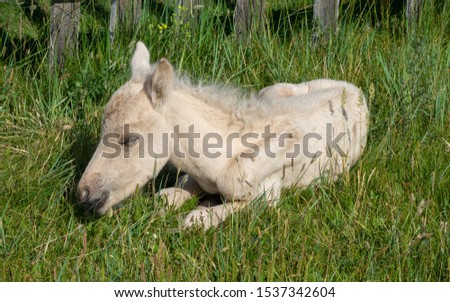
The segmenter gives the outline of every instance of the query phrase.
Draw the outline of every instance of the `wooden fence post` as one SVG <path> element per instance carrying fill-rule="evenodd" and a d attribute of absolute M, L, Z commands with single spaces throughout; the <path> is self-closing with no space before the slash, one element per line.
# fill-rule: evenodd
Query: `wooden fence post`
<path fill-rule="evenodd" d="M 111 0 L 111 7 L 109 23 L 109 35 L 110 43 L 111 47 L 112 47 L 114 43 L 115 33 L 117 21 L 117 0 Z"/>
<path fill-rule="evenodd" d="M 256 31 L 260 32 L 264 30 L 264 25 L 266 17 L 265 14 L 265 0 L 237 0 L 234 15 L 235 29 L 237 41 L 241 43 L 248 40 L 251 36 L 251 33 Z"/>
<path fill-rule="evenodd" d="M 136 28 L 139 24 L 142 10 L 142 0 L 111 0 L 111 7 L 109 25 L 109 33 L 110 45 L 113 46 L 114 42 L 116 29 L 117 25 L 117 19 L 119 19 L 119 23 L 124 26 L 126 31 L 133 31 L 135 26 Z"/>
<path fill-rule="evenodd" d="M 314 14 L 315 29 L 313 35 L 313 44 L 316 44 L 319 38 L 323 34 L 325 34 L 325 38 L 329 38 L 328 37 L 327 33 L 336 31 L 338 19 L 339 12 L 339 8 L 340 0 L 314 0 L 313 16 Z"/>
<path fill-rule="evenodd" d="M 134 27 L 137 27 L 139 24 L 142 8 L 142 0 L 118 0 L 118 15 L 120 24 L 124 26 L 126 31 L 134 30 Z"/>
<path fill-rule="evenodd" d="M 407 0 L 406 17 L 407 15 L 408 25 L 410 26 L 414 26 L 417 22 L 421 12 L 422 4 L 422 0 Z"/>
<path fill-rule="evenodd" d="M 66 56 L 71 54 L 77 43 L 80 14 L 80 0 L 51 0 L 50 21 L 49 62 L 52 70 L 54 70 L 55 65 L 64 66 Z"/>

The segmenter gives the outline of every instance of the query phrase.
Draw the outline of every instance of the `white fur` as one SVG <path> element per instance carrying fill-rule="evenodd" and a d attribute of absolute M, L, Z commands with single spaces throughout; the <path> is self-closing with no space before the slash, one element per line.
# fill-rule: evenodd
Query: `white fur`
<path fill-rule="evenodd" d="M 263 89 L 256 95 L 247 95 L 240 90 L 214 86 L 197 86 L 177 77 L 168 61 L 163 58 L 151 71 L 148 52 L 143 43 L 138 42 L 132 61 L 132 79 L 114 94 L 106 107 L 102 134 L 116 132 L 125 124 L 130 124 L 133 132 L 155 134 L 151 142 L 144 136 L 145 152 L 150 142 L 160 151 L 164 146 L 164 141 L 156 135 L 163 133 L 176 136 L 174 130 L 177 125 L 181 132 L 187 133 L 191 124 L 200 135 L 191 147 L 199 156 L 178 157 L 170 139 L 168 156 L 156 159 L 145 153 L 145 158 L 137 158 L 138 147 L 129 147 L 127 151 L 131 158 L 104 159 L 101 155 L 106 149 L 104 143 L 100 143 L 80 182 L 79 191 L 88 190 L 93 196 L 102 190 L 110 192 L 108 199 L 98 211 L 101 215 L 114 205 L 132 194 L 137 187 L 142 187 L 150 179 L 156 177 L 163 165 L 169 161 L 180 170 L 189 174 L 182 177 L 179 187 L 163 189 L 160 193 L 172 207 L 177 208 L 195 194 L 218 193 L 226 199 L 227 203 L 207 208 L 201 206 L 188 215 L 184 223 L 186 227 L 198 225 L 208 228 L 221 222 L 231 213 L 244 207 L 251 201 L 259 197 L 274 206 L 278 200 L 282 188 L 294 186 L 304 188 L 323 175 L 333 179 L 350 168 L 359 158 L 366 144 L 369 115 L 365 98 L 361 90 L 350 83 L 324 79 L 298 84 L 276 84 Z M 274 159 L 263 152 L 267 141 L 260 136 L 250 141 L 261 148 L 259 154 L 252 159 L 241 155 L 249 152 L 249 148 L 238 139 L 231 140 L 231 156 L 227 156 L 226 146 L 213 150 L 222 153 L 217 159 L 204 155 L 203 137 L 208 133 L 217 133 L 225 141 L 231 134 L 262 133 L 267 125 L 278 136 L 288 134 L 283 147 L 274 139 L 270 139 L 270 149 L 275 155 Z M 322 152 L 321 156 L 313 159 L 302 152 L 293 159 L 286 155 L 294 151 L 296 143 L 303 147 L 302 143 L 311 133 L 321 136 L 322 140 L 310 138 L 308 144 L 309 153 Z M 338 144 L 347 156 L 343 156 L 334 150 L 327 150 L 326 136 L 327 123 L 335 136 L 341 132 L 347 134 Z M 180 149 L 187 153 L 189 147 L 186 139 L 180 139 Z"/>
<path fill-rule="evenodd" d="M 143 81 L 149 76 L 151 72 L 150 63 L 150 55 L 148 50 L 143 43 L 139 41 L 136 45 L 136 50 L 131 62 L 132 80 L 139 81 Z"/>

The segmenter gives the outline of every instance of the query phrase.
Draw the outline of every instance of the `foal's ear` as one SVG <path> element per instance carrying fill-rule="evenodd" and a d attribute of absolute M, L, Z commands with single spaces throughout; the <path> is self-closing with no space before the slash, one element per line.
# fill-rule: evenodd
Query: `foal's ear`
<path fill-rule="evenodd" d="M 138 81 L 143 81 L 147 78 L 151 71 L 150 66 L 150 56 L 149 52 L 144 43 L 139 41 L 136 45 L 136 49 L 131 61 L 132 79 Z"/>
<path fill-rule="evenodd" d="M 150 78 L 149 78 L 145 84 L 145 89 L 151 100 L 153 104 L 161 103 L 164 97 L 166 97 L 170 91 L 172 85 L 173 73 L 174 73 L 172 65 L 163 57 L 158 63 Z"/>

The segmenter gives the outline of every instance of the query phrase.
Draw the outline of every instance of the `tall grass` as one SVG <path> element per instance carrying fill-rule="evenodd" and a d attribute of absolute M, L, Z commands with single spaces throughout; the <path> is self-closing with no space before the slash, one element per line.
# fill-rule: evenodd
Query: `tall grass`
<path fill-rule="evenodd" d="M 140 26 L 133 33 L 119 32 L 113 48 L 108 41 L 106 12 L 90 4 L 84 5 L 79 48 L 57 75 L 52 75 L 47 64 L 46 35 L 49 24 L 42 24 L 39 37 L 16 37 L 2 30 L 0 121 L 0 243 L 1 281 L 235 281 L 365 281 L 450 281 L 450 144 L 449 113 L 450 75 L 450 5 L 446 2 L 439 5 L 427 1 L 416 29 L 408 28 L 402 13 L 381 22 L 371 20 L 371 11 L 354 14 L 354 6 L 344 6 L 338 33 L 316 47 L 311 46 L 310 4 L 278 19 L 271 13 L 265 34 L 254 34 L 248 44 L 237 45 L 233 32 L 231 16 L 224 5 L 205 5 L 195 26 L 180 23 L 173 7 L 147 3 Z M 75 205 L 76 184 L 98 141 L 102 110 L 111 94 L 129 78 L 128 64 L 135 44 L 140 39 L 149 46 L 153 62 L 164 56 L 183 73 L 198 81 L 236 85 L 248 90 L 256 90 L 276 82 L 298 82 L 327 77 L 353 82 L 364 90 L 368 98 L 371 117 L 369 140 L 365 153 L 354 169 L 335 183 L 326 183 L 303 190 L 290 189 L 283 193 L 281 205 L 274 210 L 256 202 L 250 209 L 229 219 L 215 230 L 176 232 L 179 220 L 197 204 L 195 198 L 176 212 L 160 213 L 161 202 L 151 193 L 160 186 L 159 180 L 150 182 L 146 190 L 137 193 L 111 216 L 95 220 L 82 214 Z"/>

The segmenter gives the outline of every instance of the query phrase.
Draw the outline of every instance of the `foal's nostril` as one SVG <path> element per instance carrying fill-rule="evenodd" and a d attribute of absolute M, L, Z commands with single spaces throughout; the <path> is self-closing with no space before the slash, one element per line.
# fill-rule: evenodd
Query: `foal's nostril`
<path fill-rule="evenodd" d="M 109 197 L 110 193 L 108 191 L 104 191 L 96 192 L 92 195 L 88 189 L 84 189 L 79 191 L 80 199 L 79 206 L 85 210 L 85 211 L 98 213 L 96 212 L 100 209 L 101 209 L 104 204 Z"/>
<path fill-rule="evenodd" d="M 79 198 L 80 198 L 80 202 L 82 202 L 83 203 L 88 201 L 89 199 L 89 193 L 88 189 L 82 189 Z"/>

